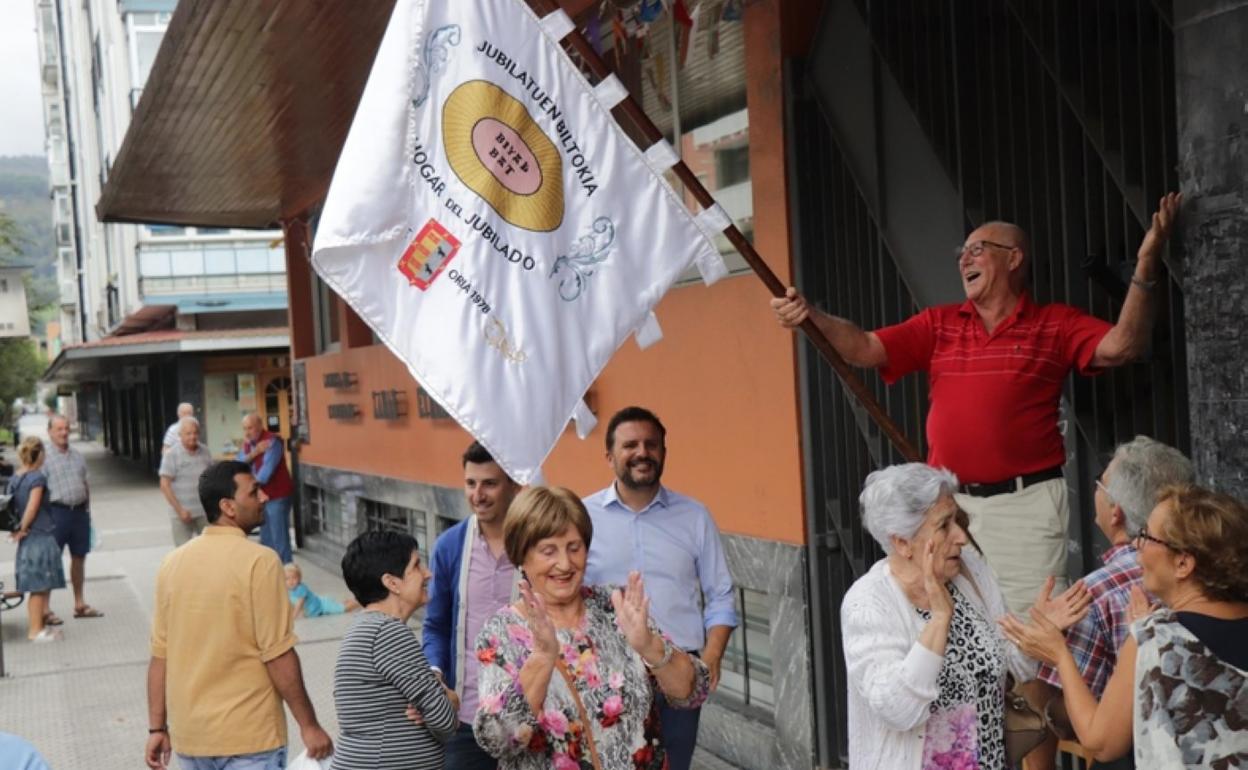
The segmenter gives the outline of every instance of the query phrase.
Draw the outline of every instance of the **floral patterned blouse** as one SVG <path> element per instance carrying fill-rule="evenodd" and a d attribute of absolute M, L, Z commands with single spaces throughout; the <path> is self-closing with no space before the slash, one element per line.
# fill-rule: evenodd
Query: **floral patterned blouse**
<path fill-rule="evenodd" d="M 475 738 L 485 751 L 499 759 L 499 770 L 593 770 L 580 713 L 564 678 L 557 669 L 552 674 L 542 713 L 534 715 L 520 687 L 519 672 L 532 649 L 533 639 L 525 621 L 513 607 L 505 607 L 487 621 L 475 643 L 479 666 L 479 704 L 474 723 Z M 586 610 L 579 630 L 556 630 L 563 655 L 587 714 L 602 770 L 660 770 L 667 766 L 655 700 L 658 685 L 616 626 L 609 586 L 582 587 Z M 701 661 L 694 657 L 695 681 L 692 693 L 683 701 L 667 698 L 674 708 L 697 708 L 709 695 L 709 671 Z M 660 631 L 651 619 L 651 630 Z"/>
<path fill-rule="evenodd" d="M 991 623 L 951 583 L 949 591 L 954 603 L 954 614 L 949 628 L 944 659 L 938 681 L 939 695 L 930 707 L 922 764 L 923 770 L 1004 770 L 1008 767 L 1004 739 L 1004 691 L 1006 680 L 1004 640 Z M 929 611 L 915 609 L 926 620 L 931 620 Z"/>

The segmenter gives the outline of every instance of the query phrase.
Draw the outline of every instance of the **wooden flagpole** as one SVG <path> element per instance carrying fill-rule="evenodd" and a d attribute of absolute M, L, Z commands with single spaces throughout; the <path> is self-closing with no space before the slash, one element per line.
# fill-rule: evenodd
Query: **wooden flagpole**
<path fill-rule="evenodd" d="M 832 367 L 841 380 L 902 456 L 912 462 L 921 462 L 922 458 L 914 445 L 876 399 L 874 395 L 818 327 L 811 316 L 799 326 Z M 736 226 L 732 223 L 724 234 L 775 297 L 783 297 L 787 289 Z M 594 77 L 600 80 L 612 73 L 594 48 L 577 29 L 563 39 L 586 65 Z M 615 109 L 622 111 L 651 144 L 666 139 L 630 93 Z M 714 206 L 716 201 L 682 160 L 671 169 L 703 208 Z M 560 9 L 556 0 L 525 0 L 540 17 Z"/>

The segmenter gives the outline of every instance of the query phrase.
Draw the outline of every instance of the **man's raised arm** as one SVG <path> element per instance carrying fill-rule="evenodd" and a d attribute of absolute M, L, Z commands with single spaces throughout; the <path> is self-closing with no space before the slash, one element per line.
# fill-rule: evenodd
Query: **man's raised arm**
<path fill-rule="evenodd" d="M 1160 199 L 1158 209 L 1153 215 L 1151 226 L 1145 235 L 1138 253 L 1138 259 L 1117 324 L 1103 337 L 1096 349 L 1092 362 L 1093 366 L 1100 368 L 1119 366 L 1132 362 L 1146 351 L 1153 323 L 1153 306 L 1152 297 L 1157 279 L 1157 266 L 1165 243 L 1168 239 L 1182 202 L 1182 194 L 1171 192 Z"/>
<path fill-rule="evenodd" d="M 841 356 L 851 365 L 866 368 L 876 368 L 884 366 L 888 359 L 886 350 L 876 334 L 863 330 L 851 321 L 815 310 L 813 318 L 816 324 Z M 770 303 L 778 321 L 784 328 L 796 328 L 810 315 L 812 308 L 803 296 L 790 286 L 784 298 L 772 298 Z"/>

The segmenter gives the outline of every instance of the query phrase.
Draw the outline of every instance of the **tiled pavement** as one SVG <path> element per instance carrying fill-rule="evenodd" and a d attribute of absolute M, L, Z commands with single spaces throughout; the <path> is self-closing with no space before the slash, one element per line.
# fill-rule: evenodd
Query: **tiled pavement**
<path fill-rule="evenodd" d="M 52 608 L 65 619 L 63 642 L 39 645 L 27 643 L 25 606 L 0 615 L 0 633 L 6 677 L 0 680 L 0 730 L 26 737 L 42 752 L 54 770 L 140 770 L 147 727 L 145 685 L 147 642 L 155 575 L 162 558 L 172 547 L 166 505 L 153 479 L 132 464 L 114 458 L 96 444 L 75 444 L 87 459 L 91 481 L 93 518 L 99 544 L 87 560 L 86 600 L 106 614 L 102 619 L 73 620 L 71 591 L 53 592 Z M 332 676 L 339 640 L 351 621 L 348 616 L 296 620 L 296 631 L 306 686 L 323 726 L 334 735 L 337 726 L 332 703 Z M 310 588 L 323 595 L 346 596 L 339 576 L 297 556 Z M 0 538 L 0 581 L 12 587 L 15 546 Z M 694 763 L 695 770 L 732 770 L 729 766 L 700 748 Z M 289 719 L 290 756 L 302 750 L 297 726 Z M 24 418 L 23 435 L 37 434 L 43 427 L 43 418 Z"/>

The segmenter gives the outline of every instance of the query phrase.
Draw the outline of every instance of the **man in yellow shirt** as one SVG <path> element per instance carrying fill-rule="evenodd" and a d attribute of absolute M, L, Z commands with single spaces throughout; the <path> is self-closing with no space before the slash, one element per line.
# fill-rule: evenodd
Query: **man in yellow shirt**
<path fill-rule="evenodd" d="M 247 464 L 231 461 L 213 464 L 200 477 L 198 491 L 209 523 L 204 533 L 166 556 L 158 573 L 147 683 L 150 725 L 145 757 L 148 768 L 166 768 L 175 749 L 183 770 L 267 770 L 286 767 L 286 721 L 281 702 L 285 701 L 299 726 L 303 743 L 313 759 L 330 755 L 333 743 L 319 724 L 303 683 L 299 659 L 294 649 L 293 614 L 285 591 L 283 567 L 273 550 L 248 541 L 246 534 L 262 522 L 265 496 Z"/>

